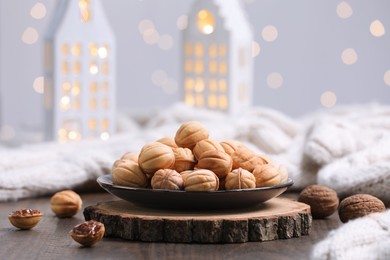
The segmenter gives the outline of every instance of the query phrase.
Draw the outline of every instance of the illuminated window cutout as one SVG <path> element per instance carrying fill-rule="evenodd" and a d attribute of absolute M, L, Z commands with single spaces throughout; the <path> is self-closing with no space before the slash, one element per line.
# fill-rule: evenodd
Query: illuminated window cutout
<path fill-rule="evenodd" d="M 72 91 L 72 95 L 77 96 L 80 94 L 80 83 L 78 82 L 74 82 L 73 85 L 71 93 Z"/>
<path fill-rule="evenodd" d="M 70 131 L 69 131 L 67 136 L 68 140 L 72 141 L 81 140 L 81 133 L 77 131 L 73 130 L 72 130 Z"/>
<path fill-rule="evenodd" d="M 109 88 L 109 86 L 108 82 L 103 82 L 101 87 L 102 89 L 102 91 L 107 92 Z"/>
<path fill-rule="evenodd" d="M 102 106 L 104 109 L 108 109 L 109 107 L 109 102 L 107 98 L 104 98 L 102 101 Z"/>
<path fill-rule="evenodd" d="M 203 55 L 203 44 L 201 43 L 196 43 L 195 46 L 195 53 L 197 57 L 202 57 Z"/>
<path fill-rule="evenodd" d="M 203 73 L 203 62 L 200 60 L 198 60 L 197 62 L 196 60 L 195 69 L 196 74 L 200 74 Z"/>
<path fill-rule="evenodd" d="M 89 71 L 91 75 L 95 75 L 98 74 L 99 70 L 98 66 L 95 62 L 91 62 L 89 66 Z"/>
<path fill-rule="evenodd" d="M 79 98 L 75 98 L 74 101 L 74 102 L 73 106 L 75 110 L 80 110 L 81 104 L 81 103 Z"/>
<path fill-rule="evenodd" d="M 227 83 L 225 79 L 220 79 L 218 83 L 219 87 L 219 91 L 222 93 L 226 93 L 227 89 Z"/>
<path fill-rule="evenodd" d="M 91 82 L 90 85 L 89 90 L 90 88 L 90 92 L 94 94 L 97 93 L 97 83 L 95 82 Z"/>
<path fill-rule="evenodd" d="M 217 72 L 217 62 L 215 60 L 211 60 L 209 63 L 209 72 L 212 74 L 216 74 Z"/>
<path fill-rule="evenodd" d="M 186 43 L 185 46 L 185 53 L 188 57 L 189 56 L 193 55 L 193 47 L 191 43 Z"/>
<path fill-rule="evenodd" d="M 197 107 L 203 107 L 204 105 L 204 96 L 202 94 L 198 94 L 197 96 L 196 94 L 196 98 L 195 102 Z"/>
<path fill-rule="evenodd" d="M 220 62 L 219 67 L 219 72 L 220 74 L 225 75 L 227 72 L 227 64 L 224 62 Z"/>
<path fill-rule="evenodd" d="M 78 44 L 74 44 L 72 47 L 72 48 L 71 52 L 73 56 L 77 57 L 81 55 L 81 44 L 77 43 Z"/>
<path fill-rule="evenodd" d="M 89 43 L 89 52 L 92 57 L 96 57 L 98 54 L 98 49 L 95 43 L 91 43 L 90 45 Z"/>
<path fill-rule="evenodd" d="M 211 44 L 209 48 L 209 55 L 211 58 L 215 58 L 217 55 L 217 45 L 215 44 Z"/>
<path fill-rule="evenodd" d="M 100 138 L 104 141 L 108 140 L 110 136 L 108 132 L 103 132 L 100 134 Z"/>
<path fill-rule="evenodd" d="M 69 48 L 68 44 L 64 43 L 63 45 L 62 43 L 61 51 L 64 56 L 70 55 L 69 54 Z"/>
<path fill-rule="evenodd" d="M 62 64 L 62 70 L 61 68 L 62 74 L 67 75 L 68 75 L 69 71 L 69 67 L 68 62 L 64 61 Z"/>
<path fill-rule="evenodd" d="M 63 96 L 60 101 L 60 106 L 61 110 L 65 111 L 70 109 L 71 107 L 70 101 L 70 97 L 68 96 Z"/>
<path fill-rule="evenodd" d="M 199 11 L 197 15 L 197 26 L 199 30 L 203 33 L 207 35 L 212 33 L 214 30 L 215 26 L 215 22 L 213 14 L 209 11 L 204 9 L 200 11 Z"/>
<path fill-rule="evenodd" d="M 89 129 L 96 129 L 97 125 L 97 120 L 95 119 L 89 119 L 88 121 L 88 125 Z"/>
<path fill-rule="evenodd" d="M 92 98 L 91 100 L 90 98 L 89 105 L 90 109 L 92 110 L 96 110 L 97 108 L 97 103 L 96 99 Z"/>
<path fill-rule="evenodd" d="M 185 89 L 188 91 L 192 91 L 194 87 L 195 83 L 193 79 L 189 78 L 188 77 L 185 81 Z"/>
<path fill-rule="evenodd" d="M 193 70 L 193 64 L 191 60 L 186 60 L 185 63 L 185 71 L 188 72 L 192 72 Z"/>
<path fill-rule="evenodd" d="M 190 94 L 186 94 L 185 97 L 185 103 L 189 106 L 193 106 L 195 105 L 195 101 L 194 96 Z"/>
<path fill-rule="evenodd" d="M 227 109 L 228 105 L 228 101 L 226 96 L 224 95 L 223 95 L 219 97 L 219 105 L 220 109 L 225 110 Z"/>
<path fill-rule="evenodd" d="M 68 82 L 63 82 L 62 85 L 62 90 L 63 94 L 68 94 L 71 88 L 71 84 Z"/>
<path fill-rule="evenodd" d="M 79 0 L 79 7 L 82 8 L 87 8 L 89 5 L 90 4 L 90 0 Z"/>
<path fill-rule="evenodd" d="M 102 119 L 101 126 L 103 130 L 107 130 L 109 127 L 109 120 L 107 118 L 103 118 L 105 119 Z"/>
<path fill-rule="evenodd" d="M 217 90 L 217 81 L 213 79 L 209 81 L 209 90 L 211 93 L 215 93 Z"/>
<path fill-rule="evenodd" d="M 217 107 L 217 99 L 216 95 L 210 95 L 208 98 L 208 107 L 214 109 Z"/>
<path fill-rule="evenodd" d="M 98 49 L 98 54 L 101 59 L 104 59 L 108 57 L 108 46 L 106 45 L 102 46 Z"/>
<path fill-rule="evenodd" d="M 84 22 L 86 22 L 90 21 L 91 17 L 91 12 L 89 8 L 90 6 L 90 1 L 88 0 L 79 0 L 79 7 L 81 16 L 81 20 Z"/>
<path fill-rule="evenodd" d="M 79 75 L 81 72 L 81 65 L 79 61 L 75 61 L 73 65 L 73 71 L 75 75 Z"/>
<path fill-rule="evenodd" d="M 195 88 L 195 92 L 200 93 L 202 93 L 203 92 L 205 87 L 203 79 L 199 78 L 196 79 Z"/>
<path fill-rule="evenodd" d="M 102 74 L 107 75 L 109 72 L 109 66 L 108 62 L 104 62 L 102 65 L 102 70 L 101 68 Z"/>
<path fill-rule="evenodd" d="M 226 48 L 224 44 L 221 44 L 219 47 L 219 56 L 224 57 L 226 56 Z"/>

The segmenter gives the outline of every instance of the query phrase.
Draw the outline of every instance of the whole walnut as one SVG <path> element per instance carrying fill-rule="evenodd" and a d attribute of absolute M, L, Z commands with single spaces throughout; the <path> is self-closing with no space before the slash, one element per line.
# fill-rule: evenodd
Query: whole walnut
<path fill-rule="evenodd" d="M 264 187 L 273 186 L 281 184 L 280 166 L 276 164 L 271 163 L 269 164 L 260 165 L 253 170 L 253 174 L 256 180 L 256 187 Z"/>
<path fill-rule="evenodd" d="M 178 173 L 182 176 L 183 181 L 185 181 L 185 180 L 190 173 L 194 172 L 194 170 L 188 170 L 184 171 Z"/>
<path fill-rule="evenodd" d="M 311 185 L 302 190 L 298 198 L 298 201 L 306 204 L 310 205 L 311 209 L 311 213 L 314 218 L 318 219 L 327 217 L 333 214 L 337 209 L 339 205 L 339 199 L 336 192 L 332 189 L 322 185 Z"/>
<path fill-rule="evenodd" d="M 236 141 L 222 141 L 224 142 L 220 142 L 220 144 L 223 148 L 225 152 L 231 156 L 232 156 L 234 152 L 238 149 L 238 147 L 242 146 L 244 145 L 240 142 Z M 237 166 L 236 168 L 238 168 Z"/>
<path fill-rule="evenodd" d="M 340 204 L 338 213 L 339 213 L 340 220 L 344 223 L 357 218 L 365 216 L 371 213 L 378 212 L 382 212 L 386 210 L 384 203 L 379 199 L 371 195 L 367 194 L 357 194 L 348 197 L 342 200 Z"/>
<path fill-rule="evenodd" d="M 208 139 L 209 135 L 208 132 L 202 124 L 196 121 L 190 121 L 181 125 L 179 129 L 177 131 L 175 137 L 175 143 L 180 147 L 188 148 L 192 150 L 195 146 L 197 142 L 202 141 L 200 140 Z"/>
<path fill-rule="evenodd" d="M 188 174 L 186 178 L 184 180 L 184 189 L 187 191 L 217 191 L 219 187 L 219 178 L 212 171 L 204 169 L 199 169 L 201 170 L 196 170 Z"/>
<path fill-rule="evenodd" d="M 210 140 L 211 139 L 205 139 L 198 142 L 193 149 L 193 153 L 196 159 L 199 160 L 200 157 L 202 153 L 203 153 L 210 150 L 216 150 L 220 151 L 225 152 L 225 151 L 222 146 L 218 142 Z"/>
<path fill-rule="evenodd" d="M 177 172 L 175 170 L 169 169 L 159 169 L 153 176 L 151 180 L 151 185 L 153 189 L 162 189 L 175 190 L 179 190 L 183 189 L 183 179 L 181 175 Z"/>
<path fill-rule="evenodd" d="M 179 147 L 181 148 L 173 148 L 173 150 L 175 157 L 175 163 L 174 168 L 178 173 L 188 170 L 193 170 L 194 168 L 195 162 L 196 164 L 195 158 L 191 150 L 187 148 L 183 148 Z"/>
<path fill-rule="evenodd" d="M 279 171 L 281 179 L 281 182 L 280 183 L 282 184 L 287 182 L 288 178 L 288 171 L 286 167 L 282 165 L 279 165 Z"/>
<path fill-rule="evenodd" d="M 54 212 L 57 217 L 61 218 L 65 218 L 74 216 L 81 208 L 82 204 L 82 200 L 78 194 L 71 190 L 65 190 L 56 193 L 52 196 L 50 202 L 51 206 L 51 210 Z"/>
<path fill-rule="evenodd" d="M 238 168 L 242 168 L 251 172 L 257 167 L 268 163 L 269 161 L 267 158 L 262 156 L 258 155 L 254 152 L 245 146 L 238 146 L 236 150 L 232 155 L 233 165 L 234 165 L 233 169 Z"/>
<path fill-rule="evenodd" d="M 164 137 L 160 139 L 155 142 L 159 142 L 168 146 L 172 148 L 176 148 L 178 147 L 173 137 Z"/>
<path fill-rule="evenodd" d="M 231 172 L 232 168 L 232 160 L 230 156 L 224 152 L 223 152 L 216 150 L 210 150 L 201 154 L 201 155 L 198 161 L 197 167 L 200 169 L 207 169 L 213 171 L 218 177 L 219 178 L 225 178 L 228 173 Z"/>
<path fill-rule="evenodd" d="M 132 161 L 136 163 L 138 163 L 138 158 L 140 153 L 138 152 L 129 152 L 125 153 L 120 159 L 123 160 L 128 160 Z"/>
<path fill-rule="evenodd" d="M 227 174 L 225 181 L 225 188 L 226 190 L 239 189 L 246 189 L 255 188 L 256 186 L 256 180 L 253 174 L 250 172 L 241 168 L 238 168 Z"/>
<path fill-rule="evenodd" d="M 117 185 L 131 187 L 136 187 L 142 188 L 147 187 L 148 183 L 148 179 L 147 177 L 142 171 L 138 164 L 133 162 L 134 161 L 128 161 L 124 160 L 118 164 L 112 171 L 112 179 L 114 184 Z"/>
<path fill-rule="evenodd" d="M 157 170 L 162 169 L 173 169 L 175 162 L 175 156 L 171 148 L 171 147 L 158 142 L 154 142 L 148 144 L 143 147 L 140 153 L 138 161 L 140 167 L 144 173 L 153 175 Z"/>

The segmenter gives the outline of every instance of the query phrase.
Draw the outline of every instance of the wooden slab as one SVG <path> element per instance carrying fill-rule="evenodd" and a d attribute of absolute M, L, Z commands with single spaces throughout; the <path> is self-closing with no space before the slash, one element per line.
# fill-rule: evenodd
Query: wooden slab
<path fill-rule="evenodd" d="M 106 230 L 105 236 L 137 241 L 160 242 L 205 243 L 236 243 L 252 241 L 266 241 L 280 239 L 286 239 L 303 235 L 309 235 L 312 219 L 308 205 L 287 199 L 275 198 L 267 202 L 252 208 L 236 210 L 214 211 L 193 211 L 153 209 L 141 207 L 122 200 L 103 202 L 93 206 L 89 206 L 84 209 L 84 216 L 86 220 L 92 219 L 104 223 Z"/>

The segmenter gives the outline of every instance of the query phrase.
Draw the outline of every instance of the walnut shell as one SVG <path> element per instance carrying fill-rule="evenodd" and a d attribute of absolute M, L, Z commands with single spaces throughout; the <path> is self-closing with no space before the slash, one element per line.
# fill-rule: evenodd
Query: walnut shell
<path fill-rule="evenodd" d="M 184 189 L 187 191 L 214 191 L 218 190 L 219 186 L 219 178 L 212 171 L 205 169 L 200 169 L 188 174 L 184 181 Z"/>
<path fill-rule="evenodd" d="M 281 179 L 281 182 L 280 183 L 282 184 L 287 182 L 288 178 L 288 171 L 286 167 L 282 165 L 279 165 L 279 171 Z"/>
<path fill-rule="evenodd" d="M 155 142 L 159 142 L 168 146 L 172 148 L 178 148 L 177 144 L 175 143 L 175 139 L 172 137 L 164 137 L 160 139 Z"/>
<path fill-rule="evenodd" d="M 225 178 L 228 173 L 231 172 L 232 168 L 232 160 L 230 156 L 224 152 L 216 150 L 210 150 L 203 153 L 202 154 L 199 159 L 197 166 L 200 169 L 207 169 L 213 171 L 218 177 L 219 178 Z"/>
<path fill-rule="evenodd" d="M 65 191 L 58 192 L 56 193 L 52 196 L 50 201 L 51 205 L 51 209 L 55 214 L 57 217 L 64 218 L 71 217 L 75 215 L 81 208 L 82 204 L 82 200 L 78 194 L 71 190 L 63 190 Z"/>
<path fill-rule="evenodd" d="M 256 187 L 263 187 L 274 186 L 280 184 L 281 184 L 281 177 L 279 169 L 279 165 L 275 164 L 264 164 L 266 165 L 261 165 L 257 167 L 253 170 L 253 174 L 256 180 Z"/>
<path fill-rule="evenodd" d="M 311 209 L 311 213 L 314 218 L 318 219 L 327 217 L 333 214 L 337 209 L 339 205 L 339 199 L 336 192 L 332 189 L 322 185 L 311 185 L 302 190 L 298 198 L 298 201 L 306 204 L 310 205 Z"/>
<path fill-rule="evenodd" d="M 379 199 L 371 195 L 367 194 L 357 194 L 348 197 L 341 201 L 338 212 L 339 214 L 340 220 L 344 223 L 357 218 L 362 217 L 371 213 L 378 212 L 382 212 L 386 210 L 384 203 Z"/>
<path fill-rule="evenodd" d="M 223 148 L 225 152 L 231 156 L 232 156 L 234 152 L 239 148 L 237 147 L 243 146 L 243 144 L 237 141 L 222 141 L 224 142 L 220 142 L 220 144 Z"/>
<path fill-rule="evenodd" d="M 175 137 L 175 143 L 180 147 L 188 148 L 192 150 L 195 147 L 196 143 L 200 141 L 208 138 L 209 136 L 208 132 L 202 124 L 196 121 L 190 121 L 181 125 L 179 129 L 177 131 Z"/>
<path fill-rule="evenodd" d="M 241 168 L 237 169 L 236 169 L 231 172 L 227 174 L 225 182 L 225 188 L 226 190 L 237 189 L 246 189 L 255 188 L 256 186 L 256 180 L 253 174 L 250 172 Z"/>
<path fill-rule="evenodd" d="M 183 189 L 183 179 L 181 175 L 176 171 L 171 169 L 159 169 L 153 176 L 151 180 L 151 185 L 153 189 L 162 189 L 175 190 L 179 190 Z"/>
<path fill-rule="evenodd" d="M 174 169 L 178 172 L 182 172 L 188 170 L 193 170 L 194 168 L 195 162 L 196 164 L 195 158 L 191 150 L 187 148 L 173 148 L 173 151 L 175 156 L 175 160 Z"/>
<path fill-rule="evenodd" d="M 77 242 L 84 246 L 91 246 L 102 239 L 104 235 L 105 231 L 105 227 L 103 223 L 94 220 L 90 220 L 75 226 L 69 233 L 70 236 Z"/>
<path fill-rule="evenodd" d="M 251 172 L 257 167 L 263 165 L 267 164 L 268 162 L 267 158 L 264 157 L 257 154 L 245 146 L 238 146 L 236 150 L 231 157 L 232 157 L 234 167 L 233 168 L 233 169 L 238 168 L 242 168 Z"/>
<path fill-rule="evenodd" d="M 128 160 L 132 161 L 136 163 L 138 163 L 139 154 L 141 153 L 138 152 L 128 152 L 126 153 L 119 159 L 124 160 Z"/>
<path fill-rule="evenodd" d="M 193 150 L 193 153 L 196 159 L 199 160 L 200 156 L 205 152 L 211 150 L 216 150 L 220 151 L 225 152 L 225 151 L 222 146 L 218 142 L 210 140 L 211 139 L 207 139 L 197 142 Z"/>
<path fill-rule="evenodd" d="M 30 209 L 22 209 L 12 212 L 13 213 L 8 216 L 8 218 L 11 224 L 17 228 L 24 230 L 30 229 L 37 225 L 42 218 L 43 217 L 43 213 L 38 210 Z"/>
<path fill-rule="evenodd" d="M 157 170 L 162 169 L 173 169 L 175 162 L 175 155 L 170 147 L 158 142 L 154 142 L 148 144 L 143 147 L 140 153 L 138 161 L 140 167 L 144 173 L 153 175 Z"/>
<path fill-rule="evenodd" d="M 183 179 L 184 182 L 185 180 L 190 173 L 194 172 L 194 170 L 185 170 L 187 171 L 183 171 L 179 173 L 182 177 Z"/>
<path fill-rule="evenodd" d="M 113 183 L 117 185 L 131 187 L 141 187 L 139 188 L 147 187 L 148 183 L 148 179 L 147 177 L 142 171 L 138 164 L 137 164 L 132 161 L 130 161 L 122 160 L 112 171 L 112 175 Z"/>

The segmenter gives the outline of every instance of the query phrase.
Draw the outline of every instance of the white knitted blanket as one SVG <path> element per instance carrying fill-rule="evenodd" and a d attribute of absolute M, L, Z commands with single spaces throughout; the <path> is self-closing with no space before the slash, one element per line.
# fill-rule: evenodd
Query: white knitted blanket
<path fill-rule="evenodd" d="M 235 139 L 243 142 L 258 152 L 267 154 L 276 161 L 285 164 L 295 183 L 294 188 L 299 190 L 312 183 L 320 183 L 334 188 L 341 197 L 360 192 L 372 194 L 380 198 L 388 205 L 390 201 L 390 141 L 390 106 L 371 104 L 338 108 L 330 111 L 313 114 L 299 120 L 290 118 L 272 109 L 260 107 L 251 108 L 248 112 L 237 117 L 231 117 L 221 113 L 189 108 L 180 103 L 167 109 L 144 115 L 128 116 L 120 115 L 118 126 L 120 134 L 115 135 L 108 141 L 85 141 L 78 143 L 63 145 L 48 143 L 24 146 L 18 149 L 0 148 L 0 201 L 19 199 L 53 193 L 59 190 L 79 186 L 109 172 L 113 161 L 127 151 L 139 151 L 144 144 L 165 136 L 173 136 L 181 123 L 190 120 L 199 120 L 210 130 L 210 138 L 219 141 Z"/>

